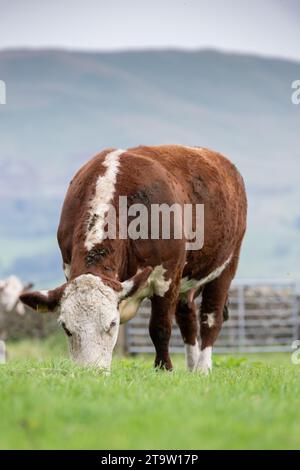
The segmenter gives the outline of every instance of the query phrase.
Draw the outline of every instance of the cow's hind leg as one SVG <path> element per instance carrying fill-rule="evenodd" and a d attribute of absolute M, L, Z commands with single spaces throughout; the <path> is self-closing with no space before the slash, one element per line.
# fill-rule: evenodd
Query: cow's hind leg
<path fill-rule="evenodd" d="M 183 340 L 185 344 L 186 352 L 186 360 L 187 368 L 191 371 L 195 370 L 197 366 L 199 358 L 200 351 L 197 339 L 198 326 L 195 302 L 188 302 L 182 299 L 178 302 L 176 310 L 176 321 L 180 329 Z"/>
<path fill-rule="evenodd" d="M 197 370 L 205 374 L 208 374 L 212 367 L 212 349 L 222 327 L 224 319 L 224 311 L 227 301 L 229 288 L 235 273 L 237 265 L 238 257 L 232 259 L 232 261 L 222 274 L 216 279 L 204 287 L 202 294 L 202 300 L 200 310 L 200 331 L 201 343 L 200 354 L 197 367 Z"/>

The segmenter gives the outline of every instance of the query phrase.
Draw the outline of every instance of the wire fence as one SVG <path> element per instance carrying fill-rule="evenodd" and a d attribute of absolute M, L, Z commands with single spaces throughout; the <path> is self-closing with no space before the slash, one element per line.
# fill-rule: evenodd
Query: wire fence
<path fill-rule="evenodd" d="M 229 301 L 229 320 L 223 324 L 223 328 L 215 345 L 215 351 L 220 353 L 237 352 L 278 352 L 291 351 L 291 345 L 293 341 L 299 338 L 299 304 L 294 283 L 283 280 L 266 280 L 262 281 L 254 280 L 238 280 L 233 282 L 230 292 Z M 150 312 L 150 301 L 145 301 L 142 305 L 137 316 L 126 325 L 125 338 L 126 349 L 128 353 L 153 353 L 154 349 L 148 331 Z M 174 321 L 170 346 L 171 352 L 184 353 L 184 346 L 179 329 Z M 196 302 L 200 307 L 201 297 Z"/>

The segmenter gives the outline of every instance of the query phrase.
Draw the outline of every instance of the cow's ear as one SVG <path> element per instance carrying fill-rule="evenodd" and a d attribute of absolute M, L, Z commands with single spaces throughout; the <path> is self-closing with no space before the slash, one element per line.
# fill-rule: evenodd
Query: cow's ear
<path fill-rule="evenodd" d="M 28 306 L 35 311 L 40 312 L 52 312 L 56 310 L 59 305 L 66 286 L 65 284 L 55 289 L 48 291 L 36 291 L 23 293 L 20 295 L 20 299 L 24 304 Z"/>
<path fill-rule="evenodd" d="M 119 299 L 120 301 L 128 297 L 130 297 L 143 289 L 146 285 L 149 277 L 152 272 L 152 267 L 146 267 L 141 271 L 131 278 L 121 283 L 122 289 L 119 294 Z"/>

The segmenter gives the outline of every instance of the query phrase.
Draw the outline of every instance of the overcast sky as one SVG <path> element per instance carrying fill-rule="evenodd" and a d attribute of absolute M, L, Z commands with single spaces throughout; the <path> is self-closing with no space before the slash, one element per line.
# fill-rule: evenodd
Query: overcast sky
<path fill-rule="evenodd" d="M 289 58 L 300 60 L 300 0 L 294 0 L 75 0 L 0 0 L 0 48 L 33 47 L 59 47 L 89 50 L 106 50 L 153 47 L 170 47 L 193 48 L 211 47 L 234 51 L 242 51 Z"/>

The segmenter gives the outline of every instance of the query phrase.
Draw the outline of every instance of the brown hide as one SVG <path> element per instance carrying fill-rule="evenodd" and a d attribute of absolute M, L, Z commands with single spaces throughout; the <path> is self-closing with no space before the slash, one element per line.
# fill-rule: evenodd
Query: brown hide
<path fill-rule="evenodd" d="M 183 270 L 183 264 L 187 261 L 182 275 L 199 279 L 203 278 L 223 263 L 240 245 L 246 226 L 246 200 L 243 180 L 234 165 L 223 156 L 207 149 L 195 149 L 179 146 L 167 145 L 157 147 L 139 147 L 127 150 L 125 154 L 121 155 L 114 200 L 116 204 L 119 196 L 128 196 L 129 204 L 142 203 L 148 206 L 152 204 L 201 203 L 205 205 L 205 242 L 202 250 L 185 252 L 185 240 L 105 240 L 93 249 L 94 253 L 87 253 L 84 244 L 87 228 L 89 202 L 93 198 L 97 178 L 105 173 L 106 169 L 103 165 L 104 158 L 112 149 L 105 150 L 88 162 L 75 176 L 70 185 L 64 203 L 58 233 L 58 239 L 64 262 L 71 265 L 71 278 L 88 272 L 123 281 L 136 273 L 138 268 L 163 264 L 171 272 Z"/>
<path fill-rule="evenodd" d="M 101 241 L 88 251 L 85 246 L 86 235 L 96 222 L 97 216 L 90 215 L 91 202 L 95 194 L 97 178 L 106 174 L 107 168 L 103 164 L 106 156 L 112 149 L 101 152 L 80 169 L 71 182 L 63 206 L 58 232 L 58 239 L 64 263 L 70 265 L 70 281 L 82 274 L 90 273 L 101 277 L 104 282 L 114 289 L 124 281 L 135 275 L 137 271 L 163 265 L 165 280 L 171 281 L 163 297 L 154 292 L 151 299 L 152 307 L 149 331 L 156 350 L 155 366 L 172 369 L 168 348 L 172 325 L 172 318 L 174 313 L 184 341 L 189 347 L 197 344 L 197 321 L 194 297 L 202 293 L 200 316 L 201 349 L 206 351 L 197 367 L 206 371 L 209 366 L 209 360 L 201 364 L 218 336 L 226 310 L 229 286 L 237 268 L 241 244 L 246 228 L 247 203 L 243 181 L 235 166 L 225 157 L 208 149 L 184 147 L 177 145 L 165 145 L 154 147 L 139 147 L 130 149 L 120 155 L 114 194 L 112 203 L 118 208 L 119 196 L 127 196 L 128 206 L 141 203 L 149 208 L 153 204 L 204 204 L 204 246 L 196 251 L 186 251 L 186 239 L 152 240 L 150 234 L 147 240 L 114 239 Z M 196 289 L 191 287 L 184 299 L 180 295 L 181 278 L 202 280 L 222 266 L 220 274 Z"/>

